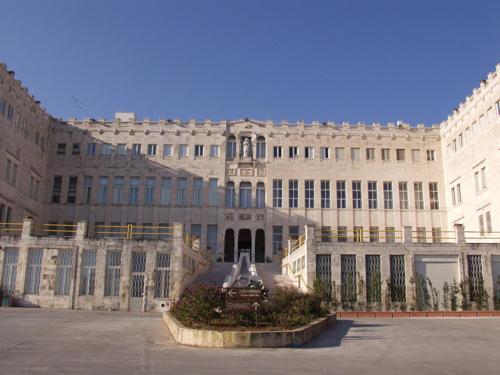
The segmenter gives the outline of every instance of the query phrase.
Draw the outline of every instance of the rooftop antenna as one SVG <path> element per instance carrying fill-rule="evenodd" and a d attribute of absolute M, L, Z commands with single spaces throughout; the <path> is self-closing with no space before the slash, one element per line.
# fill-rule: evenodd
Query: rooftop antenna
<path fill-rule="evenodd" d="M 77 112 L 78 111 L 82 110 L 85 105 L 86 104 L 74 96 L 71 96 L 71 99 L 73 102 L 74 117 L 78 119 Z"/>

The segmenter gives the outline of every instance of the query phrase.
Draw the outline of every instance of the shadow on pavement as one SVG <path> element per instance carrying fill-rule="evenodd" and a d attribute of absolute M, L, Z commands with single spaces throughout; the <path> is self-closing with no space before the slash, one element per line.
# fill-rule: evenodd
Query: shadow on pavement
<path fill-rule="evenodd" d="M 387 324 L 375 324 L 359 323 L 354 320 L 337 320 L 335 324 L 319 336 L 300 348 L 307 349 L 323 348 L 332 347 L 336 347 L 341 345 L 343 341 L 354 341 L 358 340 L 362 341 L 367 340 L 382 340 L 385 338 L 379 335 L 367 334 L 375 331 L 374 328 L 387 326 Z M 356 335 L 347 335 L 350 329 L 355 329 Z"/>

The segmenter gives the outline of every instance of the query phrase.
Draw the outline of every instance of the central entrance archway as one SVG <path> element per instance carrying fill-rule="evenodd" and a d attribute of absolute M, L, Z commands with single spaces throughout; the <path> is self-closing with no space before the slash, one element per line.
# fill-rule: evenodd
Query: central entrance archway
<path fill-rule="evenodd" d="M 247 251 L 250 255 L 252 247 L 252 242 L 251 233 L 250 229 L 240 229 L 238 233 L 238 258 L 239 258 L 241 251 Z"/>

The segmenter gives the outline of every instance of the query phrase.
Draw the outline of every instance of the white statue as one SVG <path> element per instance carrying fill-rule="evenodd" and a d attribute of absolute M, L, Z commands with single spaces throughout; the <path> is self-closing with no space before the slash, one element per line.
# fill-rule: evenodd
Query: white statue
<path fill-rule="evenodd" d="M 249 157 L 250 155 L 250 142 L 249 138 L 245 137 L 243 143 L 243 157 Z"/>

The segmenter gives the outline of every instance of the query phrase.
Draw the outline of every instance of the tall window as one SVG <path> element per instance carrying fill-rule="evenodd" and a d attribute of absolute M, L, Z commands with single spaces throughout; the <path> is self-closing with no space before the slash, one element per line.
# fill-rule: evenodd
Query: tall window
<path fill-rule="evenodd" d="M 163 147 L 163 156 L 165 157 L 169 157 L 173 156 L 173 145 L 171 144 L 164 144 Z"/>
<path fill-rule="evenodd" d="M 283 227 L 281 226 L 273 226 L 272 229 L 272 238 L 273 254 L 277 254 L 282 251 L 283 231 Z"/>
<path fill-rule="evenodd" d="M 115 204 L 122 204 L 123 202 L 123 197 L 124 177 L 122 176 L 115 176 L 114 178 L 113 195 L 113 199 L 112 203 Z"/>
<path fill-rule="evenodd" d="M 486 174 L 485 169 L 487 168 L 483 167 L 481 169 L 481 185 L 484 190 L 486 187 Z"/>
<path fill-rule="evenodd" d="M 328 180 L 321 180 L 320 184 L 321 192 L 321 208 L 330 208 L 330 181 Z"/>
<path fill-rule="evenodd" d="M 314 180 L 305 180 L 305 208 L 314 208 Z"/>
<path fill-rule="evenodd" d="M 234 182 L 228 182 L 226 188 L 226 207 L 229 208 L 234 208 L 235 206 L 235 187 Z"/>
<path fill-rule="evenodd" d="M 171 178 L 169 177 L 162 177 L 161 186 L 161 205 L 170 205 L 171 199 Z"/>
<path fill-rule="evenodd" d="M 435 161 L 435 150 L 430 149 L 426 151 L 427 159 L 427 161 Z"/>
<path fill-rule="evenodd" d="M 393 209 L 393 197 L 392 182 L 388 181 L 383 182 L 384 194 L 384 209 Z"/>
<path fill-rule="evenodd" d="M 420 160 L 420 149 L 412 149 L 411 151 L 412 161 L 417 162 L 421 161 Z"/>
<path fill-rule="evenodd" d="M 97 204 L 106 204 L 107 202 L 108 188 L 108 177 L 106 176 L 101 176 L 100 178 L 99 176 L 99 181 L 98 200 Z"/>
<path fill-rule="evenodd" d="M 239 207 L 242 208 L 251 208 L 251 203 L 252 187 L 250 182 L 241 182 L 239 188 Z"/>
<path fill-rule="evenodd" d="M 193 183 L 192 202 L 193 206 L 200 206 L 202 205 L 203 195 L 203 179 L 201 178 L 193 178 Z"/>
<path fill-rule="evenodd" d="M 118 297 L 120 288 L 121 264 L 121 251 L 108 251 L 106 255 L 105 283 L 104 288 L 104 296 L 111 297 Z"/>
<path fill-rule="evenodd" d="M 137 205 L 138 203 L 139 191 L 140 177 L 130 177 L 129 180 L 129 204 L 132 205 Z"/>
<path fill-rule="evenodd" d="M 226 157 L 229 159 L 234 159 L 236 155 L 236 139 L 234 135 L 230 135 L 228 138 L 227 143 Z"/>
<path fill-rule="evenodd" d="M 356 209 L 361 209 L 362 207 L 361 185 L 361 181 L 352 181 L 352 192 L 353 208 Z"/>
<path fill-rule="evenodd" d="M 258 138 L 257 136 L 256 147 L 256 155 L 257 159 L 264 159 L 266 156 L 266 142 L 264 137 L 263 136 L 259 136 Z"/>
<path fill-rule="evenodd" d="M 273 157 L 276 158 L 282 158 L 282 146 L 274 146 L 273 149 Z"/>
<path fill-rule="evenodd" d="M 82 261 L 80 279 L 80 295 L 85 295 L 90 296 L 94 295 L 95 282 L 96 266 L 96 257 L 97 253 L 96 250 L 84 250 L 82 256 Z"/>
<path fill-rule="evenodd" d="M 338 180 L 336 183 L 337 193 L 337 208 L 346 208 L 346 182 L 342 180 Z"/>
<path fill-rule="evenodd" d="M 218 179 L 216 178 L 210 178 L 209 181 L 208 203 L 209 206 L 218 206 Z"/>
<path fill-rule="evenodd" d="M 157 145 L 155 144 L 148 144 L 147 147 L 147 154 L 150 156 L 155 156 L 157 153 Z"/>
<path fill-rule="evenodd" d="M 345 156 L 343 155 L 345 154 L 344 147 L 336 147 L 335 150 L 335 157 L 337 161 L 341 161 L 344 160 Z"/>
<path fill-rule="evenodd" d="M 58 250 L 57 262 L 56 269 L 56 275 L 55 284 L 54 295 L 69 295 L 70 288 L 72 276 L 72 261 L 73 255 L 72 250 Z"/>
<path fill-rule="evenodd" d="M 314 159 L 314 147 L 312 146 L 306 146 L 304 149 L 305 158 L 308 159 Z"/>
<path fill-rule="evenodd" d="M 13 162 L 9 159 L 7 158 L 6 172 L 6 176 L 5 178 L 7 182 L 8 183 L 12 186 L 16 186 L 17 170 L 17 164 Z"/>
<path fill-rule="evenodd" d="M 297 208 L 298 206 L 298 180 L 289 180 L 289 208 Z"/>
<path fill-rule="evenodd" d="M 62 176 L 55 176 L 54 175 L 53 180 L 52 197 L 51 202 L 54 203 L 60 203 L 61 192 L 62 186 Z"/>
<path fill-rule="evenodd" d="M 43 249 L 29 249 L 28 254 L 26 270 L 25 285 L 25 294 L 38 295 L 39 291 L 41 275 L 43 253 Z"/>
<path fill-rule="evenodd" d="M 407 182 L 398 182 L 399 192 L 399 201 L 400 209 L 408 209 L 409 206 L 408 201 L 408 189 Z"/>
<path fill-rule="evenodd" d="M 321 147 L 320 150 L 320 158 L 323 159 L 329 159 L 330 157 L 329 148 L 327 147 Z"/>
<path fill-rule="evenodd" d="M 156 253 L 155 281 L 155 290 L 154 297 L 160 299 L 167 298 L 169 297 L 170 281 L 170 253 L 168 252 L 160 251 Z"/>
<path fill-rule="evenodd" d="M 430 210 L 435 210 L 439 209 L 439 202 L 438 191 L 437 182 L 430 182 L 429 185 L 430 206 Z"/>
<path fill-rule="evenodd" d="M 396 149 L 396 157 L 397 161 L 404 161 L 405 159 L 405 149 Z"/>
<path fill-rule="evenodd" d="M 289 158 L 297 158 L 299 157 L 299 153 L 298 148 L 297 146 L 290 146 L 289 149 Z"/>
<path fill-rule="evenodd" d="M 104 143 L 103 145 L 102 143 L 102 155 L 108 156 L 112 154 L 112 145 L 108 143 Z"/>
<path fill-rule="evenodd" d="M 188 156 L 188 145 L 186 144 L 179 144 L 178 153 L 179 158 L 189 157 Z"/>
<path fill-rule="evenodd" d="M 155 177 L 147 177 L 145 183 L 144 200 L 144 204 L 147 205 L 152 205 L 154 204 L 155 184 Z"/>
<path fill-rule="evenodd" d="M 187 179 L 182 177 L 178 177 L 177 180 L 176 201 L 176 205 L 179 206 L 185 206 L 186 202 Z"/>
<path fill-rule="evenodd" d="M 359 161 L 360 159 L 360 148 L 351 148 L 351 160 L 354 161 Z"/>
<path fill-rule="evenodd" d="M 457 204 L 462 204 L 461 186 L 460 182 L 458 185 L 457 183 L 456 190 L 456 196 Z"/>
<path fill-rule="evenodd" d="M 203 157 L 204 155 L 204 146 L 202 145 L 195 145 L 195 157 Z"/>
<path fill-rule="evenodd" d="M 70 176 L 68 180 L 67 202 L 69 204 L 73 204 L 76 202 L 77 186 L 77 176 Z"/>
<path fill-rule="evenodd" d="M 276 208 L 282 208 L 282 180 L 275 180 L 277 179 L 273 180 L 273 207 Z"/>
<path fill-rule="evenodd" d="M 126 153 L 126 144 L 122 143 L 118 143 L 116 147 L 116 154 L 119 155 L 125 155 Z"/>
<path fill-rule="evenodd" d="M 390 159 L 390 149 L 386 148 L 382 148 L 381 151 L 381 159 L 384 161 L 389 161 Z"/>
<path fill-rule="evenodd" d="M 257 183 L 256 194 L 256 208 L 265 208 L 265 186 L 263 182 L 259 182 Z"/>
<path fill-rule="evenodd" d="M 212 158 L 216 158 L 220 157 L 220 146 L 218 145 L 211 145 L 210 148 L 210 157 Z"/>
<path fill-rule="evenodd" d="M 217 253 L 217 225 L 209 225 L 211 224 L 207 225 L 207 249 L 214 255 L 218 254 Z"/>
<path fill-rule="evenodd" d="M 133 143 L 135 144 L 132 144 L 132 155 L 136 155 L 137 156 L 141 154 L 141 148 L 142 145 L 137 143 Z"/>
<path fill-rule="evenodd" d="M 377 209 L 378 205 L 377 204 L 377 182 L 375 181 L 368 181 L 368 203 L 369 209 Z"/>
<path fill-rule="evenodd" d="M 492 228 L 491 215 L 490 211 L 487 211 L 485 214 L 486 228 L 486 232 L 488 233 L 492 233 Z"/>
<path fill-rule="evenodd" d="M 474 174 L 475 186 L 475 191 L 477 194 L 480 190 L 479 179 L 479 173 L 477 170 Z"/>
<path fill-rule="evenodd" d="M 414 185 L 414 191 L 415 205 L 415 209 L 424 209 L 424 203 L 423 186 L 422 182 L 415 182 Z"/>
<path fill-rule="evenodd" d="M 84 176 L 84 203 L 86 204 L 90 204 L 91 202 L 92 196 L 92 192 L 93 176 Z"/>
<path fill-rule="evenodd" d="M 451 190 L 451 194 L 452 206 L 455 206 L 456 204 L 456 198 L 455 191 L 455 187 L 452 187 Z"/>
<path fill-rule="evenodd" d="M 375 148 L 367 148 L 366 151 L 366 160 L 375 160 Z"/>

